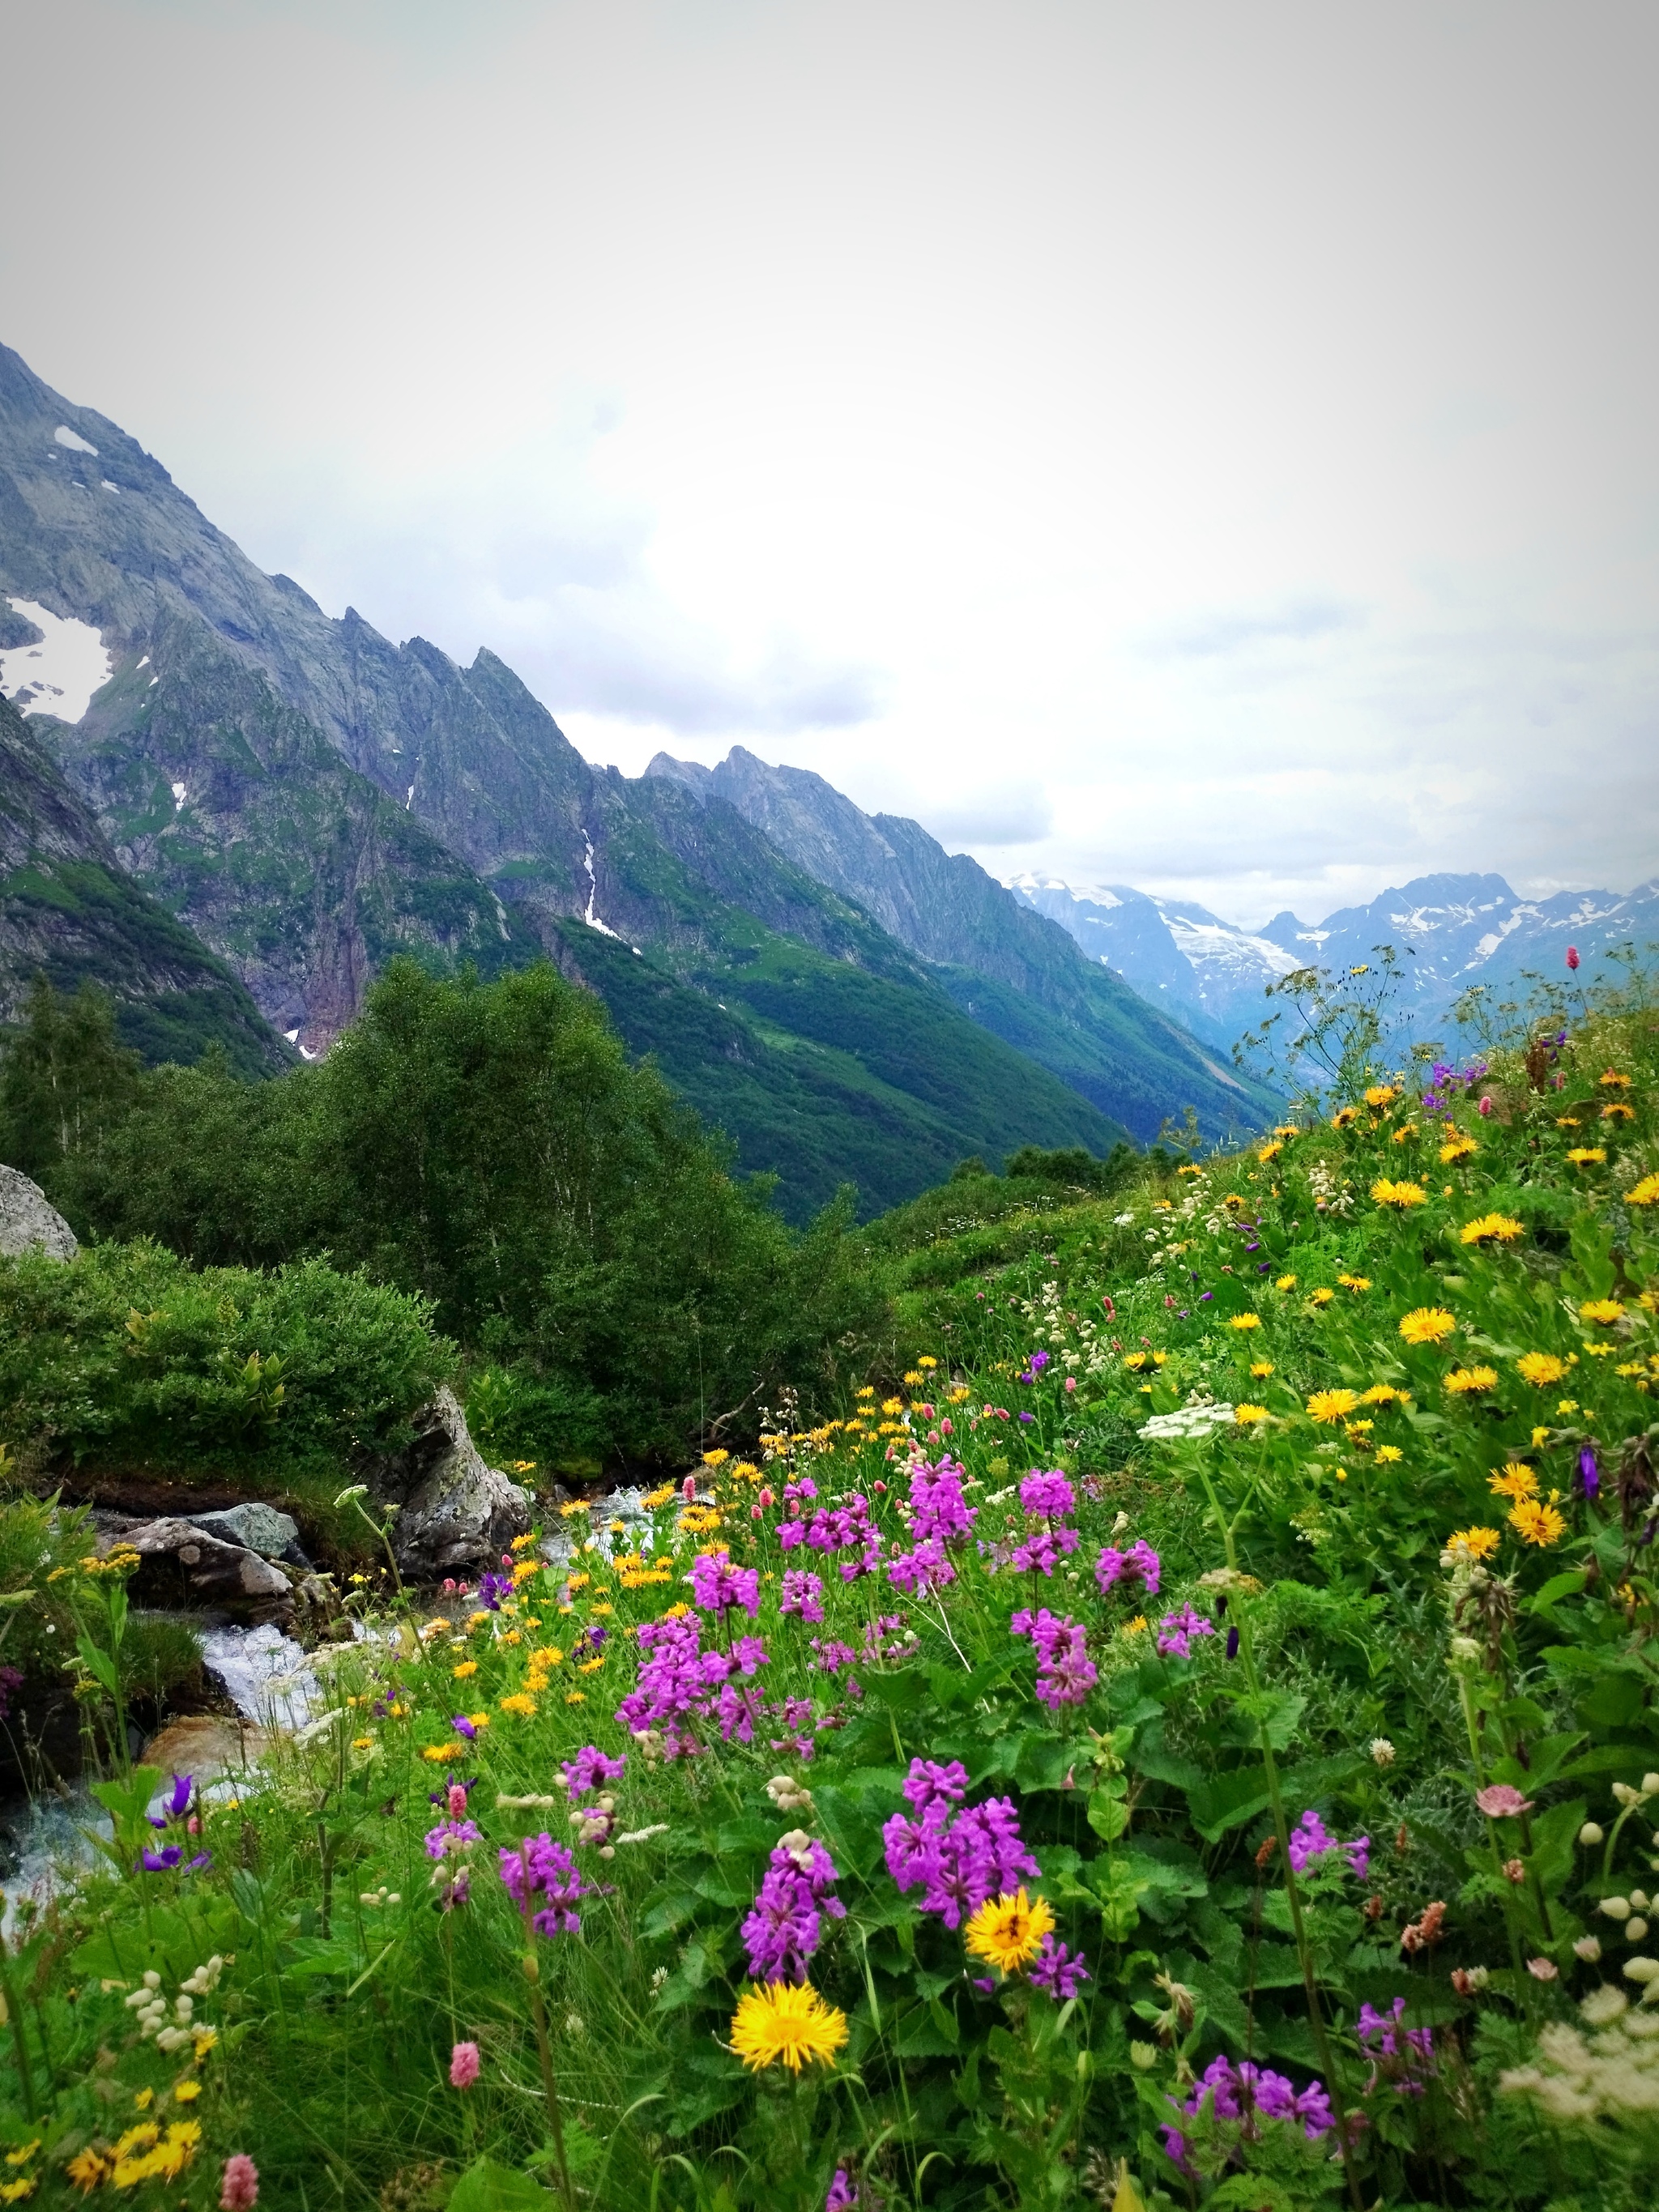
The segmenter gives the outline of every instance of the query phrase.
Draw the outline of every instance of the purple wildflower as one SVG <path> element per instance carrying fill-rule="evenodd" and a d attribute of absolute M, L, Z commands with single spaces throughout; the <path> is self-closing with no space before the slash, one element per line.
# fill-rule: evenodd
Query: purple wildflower
<path fill-rule="evenodd" d="M 824 2212 L 856 2212 L 861 2203 L 860 2191 L 853 2183 L 845 2168 L 837 2166 L 825 2200 Z"/>
<path fill-rule="evenodd" d="M 918 1541 L 933 1540 L 945 1543 L 968 1538 L 980 1509 L 967 1505 L 963 1489 L 964 1470 L 947 1456 L 934 1465 L 921 1462 L 912 1468 L 910 1482 L 911 1532 Z"/>
<path fill-rule="evenodd" d="M 1161 1565 L 1158 1554 L 1143 1540 L 1139 1540 L 1125 1552 L 1109 1547 L 1103 1547 L 1096 1562 L 1095 1574 L 1097 1585 L 1103 1595 L 1123 1582 L 1139 1582 L 1146 1596 L 1157 1596 L 1159 1589 Z"/>
<path fill-rule="evenodd" d="M 424 1843 L 428 1856 L 439 1861 L 456 1854 L 483 1840 L 481 1830 L 471 1820 L 450 1820 L 440 1823 L 426 1833 Z"/>
<path fill-rule="evenodd" d="M 1158 1650 L 1162 1655 L 1185 1659 L 1190 1656 L 1190 1639 L 1195 1636 L 1209 1636 L 1214 1633 L 1213 1624 L 1188 1606 L 1184 1606 L 1162 1617 L 1156 1642 Z"/>
<path fill-rule="evenodd" d="M 753 1908 L 743 1923 L 742 1935 L 749 1952 L 747 1972 L 753 1980 L 766 1983 L 785 1980 L 805 1984 L 808 1965 L 821 1941 L 822 1916 L 845 1917 L 845 1906 L 832 1894 L 837 1872 L 823 1844 L 798 1831 L 781 1839 L 773 1850 Z"/>
<path fill-rule="evenodd" d="M 1261 2140 L 1261 2120 L 1301 2121 L 1306 2139 L 1316 2142 L 1335 2124 L 1326 2090 L 1317 2080 L 1299 2094 L 1289 2080 L 1247 2059 L 1237 2065 L 1224 2054 L 1212 2061 L 1184 2105 L 1169 2100 L 1181 2118 L 1208 2117 L 1239 2125 L 1232 2155 L 1237 2156 L 1239 2145 Z M 1163 2125 L 1166 2153 L 1184 2174 L 1194 2176 L 1185 2134 L 1177 2125 Z"/>
<path fill-rule="evenodd" d="M 1034 1986 L 1042 1990 L 1057 2002 L 1068 2002 L 1076 1996 L 1082 1984 L 1091 1978 L 1082 1951 L 1072 1957 L 1066 1944 L 1056 1944 L 1052 1933 L 1045 1936 L 1038 1956 L 1029 1970 L 1029 1979 Z"/>
<path fill-rule="evenodd" d="M 581 1920 L 573 1907 L 588 1890 L 569 1850 L 544 1833 L 526 1838 L 517 1848 L 501 1847 L 498 1856 L 501 1879 L 537 1933 L 548 1936 L 559 1932 L 578 1932 Z M 538 1897 L 546 1899 L 544 1905 L 532 1912 L 532 1906 Z"/>
<path fill-rule="evenodd" d="M 1048 1472 L 1033 1471 L 1020 1484 L 1021 1507 L 1028 1516 L 1054 1519 L 1072 1514 L 1075 1510 L 1076 1500 L 1073 1487 L 1064 1474 L 1057 1470 Z"/>
<path fill-rule="evenodd" d="M 1098 1669 L 1087 1656 L 1085 1631 L 1069 1617 L 1055 1617 L 1046 1607 L 1035 1614 L 1028 1608 L 1015 1613 L 1009 1625 L 1012 1635 L 1031 1638 L 1038 1664 L 1036 1698 L 1056 1711 L 1063 1705 L 1083 1703 L 1097 1680 Z"/>
<path fill-rule="evenodd" d="M 644 1655 L 635 1688 L 625 1697 L 615 1713 L 618 1723 L 637 1735 L 652 1729 L 662 1732 L 665 1756 L 692 1756 L 703 1748 L 691 1721 L 713 1716 L 717 1695 L 735 1673 L 750 1676 L 768 1660 L 763 1643 L 749 1637 L 738 1638 L 730 1655 L 701 1650 L 702 1623 L 696 1615 L 688 1614 L 641 1625 L 637 1639 Z"/>
<path fill-rule="evenodd" d="M 701 1556 L 694 1560 L 690 1577 L 695 1601 L 701 1608 L 719 1617 L 740 1606 L 752 1620 L 759 1612 L 759 1571 L 734 1567 L 725 1549 L 715 1553 Z"/>
<path fill-rule="evenodd" d="M 898 1553 L 888 1562 L 886 1571 L 890 1581 L 908 1595 L 925 1595 L 932 1589 L 945 1587 L 957 1578 L 957 1569 L 947 1558 L 943 1543 L 935 1536 L 920 1543 L 908 1553 Z"/>
<path fill-rule="evenodd" d="M 614 1782 L 623 1778 L 626 1765 L 626 1755 L 611 1759 L 592 1745 L 580 1747 L 562 1771 L 562 1778 L 567 1790 L 573 1799 L 585 1795 L 597 1788 L 601 1782 Z"/>
<path fill-rule="evenodd" d="M 805 1570 L 787 1570 L 783 1573 L 779 1610 L 781 1613 L 798 1615 L 805 1623 L 819 1624 L 823 1620 L 823 1583 L 818 1575 Z"/>
<path fill-rule="evenodd" d="M 1016 1808 L 1006 1797 L 951 1810 L 966 1784 L 966 1773 L 957 1762 L 943 1770 L 919 1759 L 913 1761 L 904 1794 L 920 1814 L 918 1820 L 895 1814 L 883 1826 L 887 1869 L 902 1893 L 921 1887 L 921 1911 L 938 1914 L 952 1930 L 988 1898 L 1015 1889 L 1023 1881 L 1040 1877 L 1040 1869 L 1020 1838 Z"/>
<path fill-rule="evenodd" d="M 1407 1999 L 1400 1996 L 1388 2013 L 1378 2013 L 1368 2002 L 1361 2004 L 1358 2025 L 1358 2039 L 1373 2063 L 1373 2072 L 1366 2086 L 1366 2094 L 1375 2089 L 1380 2078 L 1387 2079 L 1398 2094 L 1424 2094 L 1424 2073 L 1433 2069 L 1433 2035 L 1431 2027 L 1407 2028 L 1402 2024 Z"/>
<path fill-rule="evenodd" d="M 451 1725 L 457 1734 L 469 1741 L 476 1740 L 478 1731 L 474 1723 L 465 1715 L 459 1714 L 452 1716 Z"/>
<path fill-rule="evenodd" d="M 1582 1449 L 1579 1455 L 1578 1467 L 1583 1493 L 1587 1499 L 1594 1499 L 1599 1492 L 1599 1469 L 1595 1450 L 1588 1445 Z"/>
<path fill-rule="evenodd" d="M 514 1594 L 514 1583 L 511 1575 L 486 1572 L 481 1577 L 477 1595 L 481 1607 L 493 1612 L 501 1610 L 501 1600 Z"/>
<path fill-rule="evenodd" d="M 173 1785 L 161 1814 L 150 1814 L 147 1815 L 149 1824 L 157 1830 L 164 1829 L 170 1822 L 181 1819 L 188 1810 L 193 1784 L 193 1778 L 191 1774 L 179 1775 L 175 1772 L 173 1777 Z"/>
<path fill-rule="evenodd" d="M 811 1642 L 811 1647 L 816 1656 L 812 1663 L 817 1670 L 832 1675 L 857 1661 L 859 1655 L 854 1648 L 843 1642 L 813 1638 Z"/>
<path fill-rule="evenodd" d="M 1225 1656 L 1230 1662 L 1237 1657 L 1240 1646 L 1240 1632 L 1237 1625 L 1229 1626 L 1225 1646 Z"/>
<path fill-rule="evenodd" d="M 1346 1855 L 1351 1870 L 1362 1880 L 1369 1871 L 1370 1836 L 1361 1836 L 1345 1844 L 1326 1829 L 1316 1810 L 1306 1809 L 1289 1838 L 1288 1854 L 1292 1869 L 1301 1874 L 1315 1861 L 1339 1850 Z"/>

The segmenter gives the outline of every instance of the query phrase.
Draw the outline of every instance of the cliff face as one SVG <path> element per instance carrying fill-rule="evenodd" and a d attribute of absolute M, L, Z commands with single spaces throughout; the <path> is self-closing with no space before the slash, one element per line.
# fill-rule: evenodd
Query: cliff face
<path fill-rule="evenodd" d="M 218 1042 L 246 1073 L 270 1072 L 290 1057 L 233 975 L 173 916 L 130 879 L 95 818 L 7 700 L 0 696 L 0 1024 L 17 1020 L 34 978 L 43 973 L 61 991 L 70 994 L 88 979 L 103 986 L 115 998 L 121 1036 L 149 1058 L 194 1060 L 209 1042 Z"/>

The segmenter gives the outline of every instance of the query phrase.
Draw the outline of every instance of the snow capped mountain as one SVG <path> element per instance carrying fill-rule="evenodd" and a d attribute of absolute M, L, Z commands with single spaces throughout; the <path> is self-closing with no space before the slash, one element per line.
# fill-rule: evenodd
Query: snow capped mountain
<path fill-rule="evenodd" d="M 1265 986 L 1299 966 L 1351 967 L 1371 961 L 1385 944 L 1403 956 L 1407 1022 L 1419 1036 L 1443 1023 L 1457 999 L 1474 984 L 1486 986 L 1500 998 L 1525 992 L 1529 975 L 1562 978 L 1567 945 L 1577 946 L 1586 977 L 1593 978 L 1607 951 L 1632 945 L 1646 967 L 1659 967 L 1659 876 L 1623 896 L 1603 890 L 1559 893 L 1540 900 L 1523 900 L 1501 876 L 1436 874 L 1386 890 L 1367 905 L 1340 909 L 1316 927 L 1285 910 L 1255 933 L 1237 927 L 1194 903 L 1162 900 L 1121 884 L 1080 893 L 1056 880 L 1018 876 L 1009 884 L 1016 896 L 1066 927 L 1082 947 L 1210 1042 L 1229 1042 L 1261 1016 Z"/>

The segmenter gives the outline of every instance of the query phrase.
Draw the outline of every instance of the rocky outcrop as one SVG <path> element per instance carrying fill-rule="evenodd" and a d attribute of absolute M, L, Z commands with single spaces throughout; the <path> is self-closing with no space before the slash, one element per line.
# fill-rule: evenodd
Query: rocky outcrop
<path fill-rule="evenodd" d="M 464 1411 L 447 1386 L 416 1418 L 415 1442 L 379 1470 L 375 1487 L 385 1502 L 398 1506 L 392 1541 L 401 1574 L 416 1581 L 475 1572 L 495 1565 L 503 1549 L 530 1526 L 530 1498 L 524 1490 L 486 1463 L 471 1441 Z"/>
<path fill-rule="evenodd" d="M 15 1257 L 32 1249 L 40 1249 L 49 1257 L 65 1261 L 74 1259 L 79 1243 L 67 1224 L 47 1200 L 39 1187 L 21 1173 L 8 1166 L 0 1166 L 0 1256 Z"/>
<path fill-rule="evenodd" d="M 248 1501 L 230 1508 L 192 1516 L 191 1526 L 224 1543 L 237 1545 L 268 1560 L 283 1559 L 297 1567 L 309 1567 L 309 1563 L 300 1546 L 298 1524 L 289 1515 L 260 1501 Z"/>
<path fill-rule="evenodd" d="M 118 1542 L 138 1553 L 143 1563 L 135 1579 L 134 1595 L 149 1604 L 174 1602 L 187 1598 L 223 1607 L 252 1622 L 286 1625 L 294 1616 L 296 1598 L 288 1574 L 254 1552 L 208 1534 L 190 1522 L 170 1516 L 137 1524 L 125 1530 Z"/>

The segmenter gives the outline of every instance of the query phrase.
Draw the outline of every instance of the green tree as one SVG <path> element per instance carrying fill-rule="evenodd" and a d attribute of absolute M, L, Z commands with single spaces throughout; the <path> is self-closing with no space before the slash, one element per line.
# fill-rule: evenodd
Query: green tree
<path fill-rule="evenodd" d="M 82 1176 L 131 1109 L 140 1088 L 143 1063 L 117 1039 L 113 1005 L 107 994 L 88 981 L 70 998 L 64 999 L 43 974 L 31 988 L 21 1026 L 9 1041 L 0 1066 L 0 1158 L 38 1181 L 49 1194 L 74 1200 Z"/>

